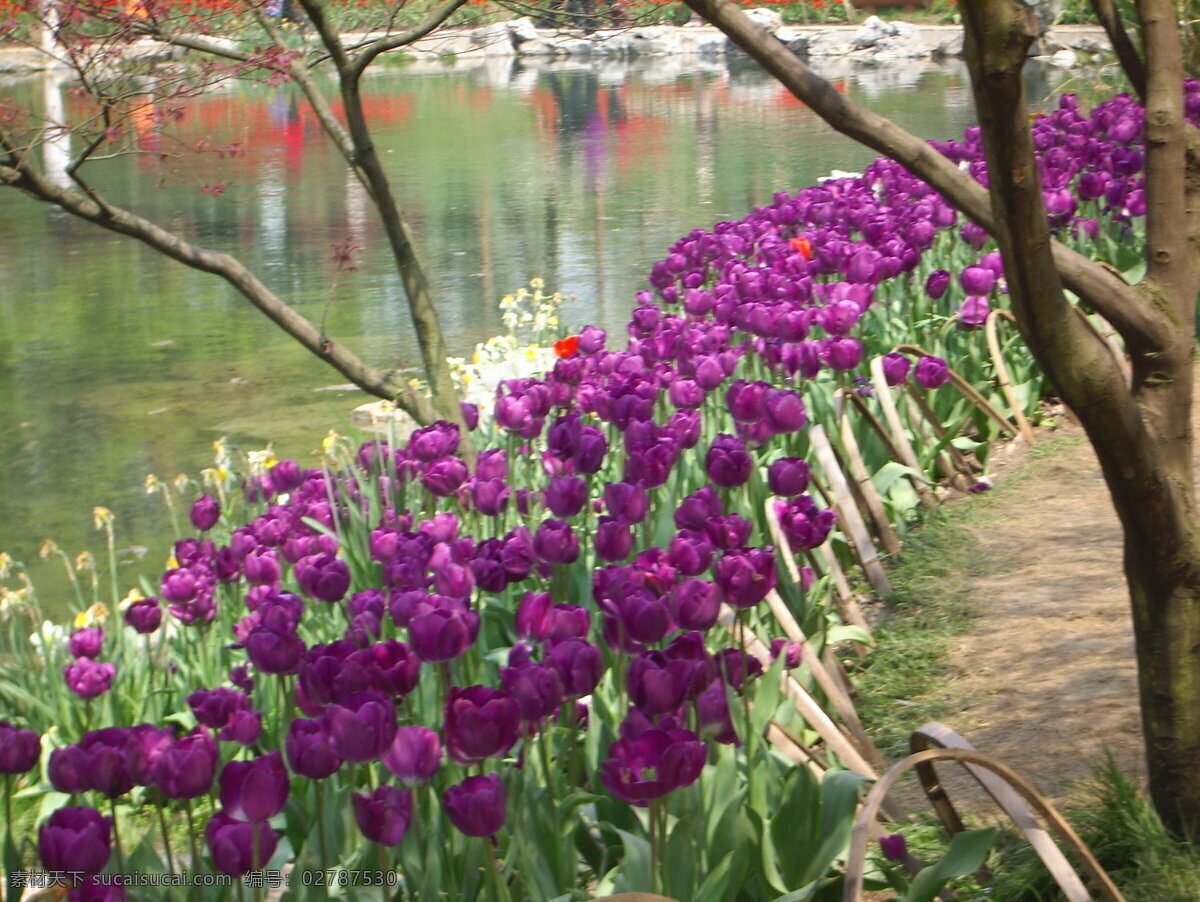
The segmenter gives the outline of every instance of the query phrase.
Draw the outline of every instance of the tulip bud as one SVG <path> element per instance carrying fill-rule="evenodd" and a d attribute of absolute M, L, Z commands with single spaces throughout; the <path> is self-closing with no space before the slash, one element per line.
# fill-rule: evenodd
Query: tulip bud
<path fill-rule="evenodd" d="M 218 501 L 206 492 L 192 504 L 189 514 L 191 522 L 196 529 L 202 532 L 209 530 L 217 523 L 220 517 L 220 507 Z"/>

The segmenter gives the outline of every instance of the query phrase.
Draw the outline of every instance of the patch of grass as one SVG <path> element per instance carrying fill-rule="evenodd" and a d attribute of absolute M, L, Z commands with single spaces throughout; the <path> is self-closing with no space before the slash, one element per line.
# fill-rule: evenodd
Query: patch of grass
<path fill-rule="evenodd" d="M 1079 801 L 1064 814 L 1130 902 L 1196 902 L 1200 897 L 1200 846 L 1177 841 L 1163 825 L 1148 800 L 1110 760 L 1095 770 Z M 1029 846 L 1021 844 L 1002 856 L 995 866 L 994 896 L 1021 902 L 1053 902 L 1064 898 Z"/>

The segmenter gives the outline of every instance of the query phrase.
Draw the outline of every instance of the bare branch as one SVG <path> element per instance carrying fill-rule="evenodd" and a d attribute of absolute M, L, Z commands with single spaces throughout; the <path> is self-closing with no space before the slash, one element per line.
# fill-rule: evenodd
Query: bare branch
<path fill-rule="evenodd" d="M 421 424 L 437 419 L 428 400 L 416 394 L 398 373 L 380 371 L 367 364 L 346 347 L 333 341 L 306 318 L 277 296 L 236 259 L 226 254 L 200 248 L 177 235 L 129 211 L 73 190 L 59 187 L 28 166 L 0 166 L 0 182 L 17 188 L 38 200 L 54 204 L 75 216 L 114 232 L 133 237 L 159 252 L 192 268 L 219 276 L 308 350 L 334 367 L 358 387 L 375 396 L 392 400 Z"/>
<path fill-rule="evenodd" d="M 1113 0 L 1090 0 L 1093 11 L 1104 28 L 1125 74 L 1140 99 L 1144 100 L 1146 95 L 1146 75 L 1144 63 L 1121 19 Z"/>
<path fill-rule="evenodd" d="M 374 59 L 382 53 L 413 43 L 431 33 L 443 24 L 459 9 L 465 4 L 468 0 L 446 0 L 437 5 L 424 19 L 410 30 L 374 41 L 368 44 L 354 60 L 350 70 L 353 78 L 357 80 Z"/>
<path fill-rule="evenodd" d="M 836 130 L 904 165 L 992 235 L 997 229 L 985 188 L 926 143 L 886 118 L 849 100 L 801 61 L 776 38 L 748 18 L 740 9 L 728 0 L 684 0 L 689 6 L 718 28 Z M 1103 316 L 1118 330 L 1130 348 L 1160 348 L 1167 342 L 1167 324 L 1141 301 L 1140 295 L 1119 276 L 1057 242 L 1050 243 L 1055 262 L 1067 287 Z"/>

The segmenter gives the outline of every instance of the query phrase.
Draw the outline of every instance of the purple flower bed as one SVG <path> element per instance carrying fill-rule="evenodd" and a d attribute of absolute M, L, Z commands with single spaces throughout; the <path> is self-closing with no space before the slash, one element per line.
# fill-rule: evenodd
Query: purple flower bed
<path fill-rule="evenodd" d="M 170 824 L 185 822 L 190 868 L 235 877 L 288 864 L 295 874 L 372 867 L 414 896 L 553 898 L 574 888 L 670 890 L 682 898 L 762 898 L 792 890 L 757 850 L 822 815 L 794 801 L 815 792 L 762 737 L 769 719 L 783 715 L 778 678 L 802 662 L 763 602 L 778 590 L 818 649 L 836 620 L 823 579 L 793 586 L 778 556 L 820 547 L 837 521 L 811 494 L 806 426 L 830 421 L 831 397 L 879 356 L 888 386 L 912 381 L 946 409 L 947 358 L 968 381 L 987 389 L 989 370 L 975 330 L 1004 299 L 1003 269 L 981 233 L 899 165 L 879 159 L 861 177 L 830 180 L 678 241 L 654 268 L 618 351 L 595 326 L 560 344 L 560 359 L 544 378 L 504 382 L 470 462 L 457 427 L 437 422 L 399 443 L 336 444 L 321 470 L 283 460 L 242 480 L 219 476 L 189 510 L 196 536 L 179 540 L 154 597 L 129 602 L 118 619 L 76 630 L 66 643 L 20 648 L 4 679 L 45 704 L 18 709 L 14 718 L 32 731 L 0 722 L 0 774 L 70 796 L 23 846 L 48 870 L 72 872 L 70 898 L 152 898 L 133 886 L 99 892 L 94 875 L 121 872 L 128 860 L 178 871 Z M 1034 124 L 1049 214 L 1061 237 L 1116 255 L 1138 238 L 1143 205 L 1140 108 L 1122 95 L 1082 116 L 1071 97 Z M 986 182 L 977 131 L 937 148 Z M 770 644 L 772 654 L 750 655 L 719 623 L 723 609 Z M 789 549 L 773 548 L 764 510 L 769 497 Z M 160 825 L 129 835 L 135 812 L 167 812 Z M 915 360 L 893 350 L 905 341 L 940 351 Z M 1188 82 L 1188 114 L 1200 125 L 1200 87 Z M 326 886 L 293 886 L 293 898 L 325 898 Z M 729 882 L 705 889 L 707 876 L 724 868 Z"/>

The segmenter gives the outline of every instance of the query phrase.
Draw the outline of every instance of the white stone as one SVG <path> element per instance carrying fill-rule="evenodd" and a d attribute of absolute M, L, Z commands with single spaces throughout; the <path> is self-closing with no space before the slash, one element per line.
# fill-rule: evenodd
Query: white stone
<path fill-rule="evenodd" d="M 1076 53 L 1069 49 L 1063 49 L 1054 53 L 1050 60 L 1051 64 L 1057 67 L 1064 68 L 1071 68 L 1077 65 L 1078 57 Z"/>
<path fill-rule="evenodd" d="M 540 36 L 538 30 L 530 17 L 526 16 L 508 22 L 507 26 L 514 42 L 519 45 L 522 42 L 538 40 Z"/>
<path fill-rule="evenodd" d="M 744 10 L 745 15 L 757 24 L 768 31 L 773 33 L 783 25 L 782 15 L 778 11 L 767 8 L 752 8 Z"/>

